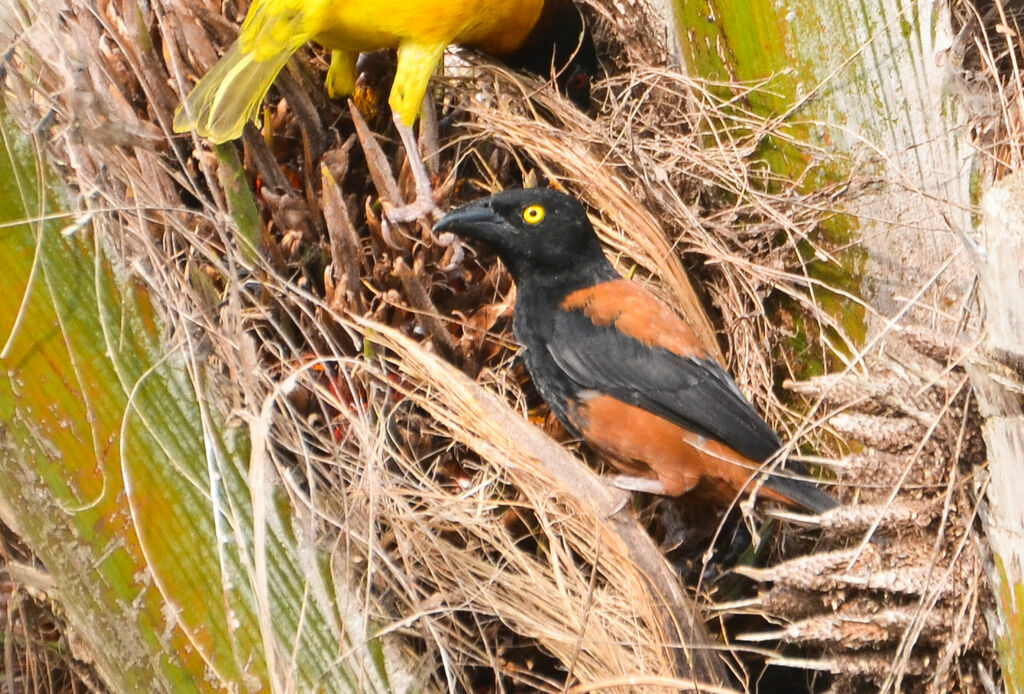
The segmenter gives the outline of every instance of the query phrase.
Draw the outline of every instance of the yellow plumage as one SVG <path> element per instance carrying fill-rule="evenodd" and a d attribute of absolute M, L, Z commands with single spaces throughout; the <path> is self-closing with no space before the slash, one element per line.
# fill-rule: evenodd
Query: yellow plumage
<path fill-rule="evenodd" d="M 327 81 L 328 92 L 333 96 L 351 95 L 355 80 L 355 60 L 362 51 L 398 47 L 398 64 L 389 104 L 404 125 L 411 126 L 416 120 L 428 82 L 445 48 L 452 43 L 475 47 L 499 55 L 512 52 L 522 44 L 539 18 L 545 0 L 254 0 L 237 41 L 198 84 L 175 114 L 174 128 L 178 133 L 193 129 L 216 144 L 239 137 L 246 122 L 256 119 L 261 103 L 274 80 L 291 55 L 310 40 L 334 50 Z"/>

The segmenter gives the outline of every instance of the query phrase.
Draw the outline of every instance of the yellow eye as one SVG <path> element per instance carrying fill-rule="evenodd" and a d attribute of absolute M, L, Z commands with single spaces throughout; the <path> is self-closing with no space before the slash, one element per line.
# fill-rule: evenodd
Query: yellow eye
<path fill-rule="evenodd" d="M 543 206 L 539 205 L 531 205 L 524 210 L 522 216 L 523 220 L 530 224 L 537 224 L 543 220 L 545 216 L 545 210 Z"/>

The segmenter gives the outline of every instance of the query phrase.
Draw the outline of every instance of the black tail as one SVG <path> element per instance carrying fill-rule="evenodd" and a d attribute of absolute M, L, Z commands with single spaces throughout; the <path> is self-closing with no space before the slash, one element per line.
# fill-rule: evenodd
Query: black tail
<path fill-rule="evenodd" d="M 789 460 L 783 469 L 771 475 L 765 482 L 765 487 L 797 506 L 816 514 L 822 513 L 840 505 L 837 500 L 822 490 L 813 482 L 808 479 L 800 479 L 789 475 L 798 475 L 802 477 L 809 477 L 811 473 L 802 465 Z"/>

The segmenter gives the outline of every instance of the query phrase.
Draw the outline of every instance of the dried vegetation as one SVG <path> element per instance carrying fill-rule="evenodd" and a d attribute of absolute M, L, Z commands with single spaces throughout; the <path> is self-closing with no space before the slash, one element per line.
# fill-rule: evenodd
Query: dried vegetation
<path fill-rule="evenodd" d="M 433 96 L 440 112 L 423 119 L 422 140 L 442 208 L 505 187 L 548 180 L 582 197 L 618 266 L 691 315 L 757 405 L 785 437 L 816 453 L 844 506 L 819 519 L 784 519 L 759 567 L 741 569 L 754 584 L 691 583 L 684 594 L 633 525 L 581 464 L 553 450 L 537 429 L 559 436 L 517 362 L 510 329 L 513 298 L 509 276 L 489 255 L 438 243 L 425 224 L 389 227 L 377 200 L 396 204 L 411 186 L 393 135 L 371 111 L 364 128 L 345 104 L 327 101 L 321 85 L 325 54 L 306 48 L 269 100 L 262 131 L 250 128 L 238 150 L 168 133 L 173 107 L 235 33 L 242 6 L 190 0 L 144 4 L 70 1 L 65 8 L 36 10 L 7 61 L 7 98 L 22 128 L 53 140 L 51 154 L 79 194 L 79 212 L 120 266 L 160 298 L 177 357 L 211 381 L 229 411 L 264 428 L 272 471 L 319 519 L 319 545 L 334 552 L 336 567 L 367 590 L 360 599 L 389 638 L 437 688 L 456 691 L 677 690 L 680 634 L 696 659 L 728 663 L 741 688 L 792 692 L 793 678 L 836 691 L 979 691 L 994 669 L 983 613 L 988 597 L 975 521 L 977 491 L 971 471 L 984 458 L 961 362 L 968 347 L 929 327 L 894 325 L 861 348 L 813 300 L 824 288 L 804 260 L 843 252 L 815 239 L 814 228 L 834 210 L 833 195 L 852 196 L 873 181 L 855 180 L 808 194 L 749 162 L 773 126 L 741 110 L 741 87 L 724 103 L 720 92 L 679 74 L 657 42 L 659 19 L 630 4 L 590 0 L 607 77 L 597 85 L 594 117 L 576 111 L 539 81 L 506 72 L 476 55 L 455 52 Z M 669 503 L 644 497 L 625 510 L 646 525 L 676 567 L 704 568 L 707 537 L 672 538 Z M 704 644 L 690 622 L 691 601 L 704 611 L 723 645 Z M 800 668 L 782 687 L 761 672 L 765 661 Z M 827 376 L 799 378 L 809 360 L 829 367 Z M 255 208 L 230 188 L 241 180 L 254 191 Z M 792 396 L 784 406 L 772 385 L 785 379 Z M 808 348 L 795 353 L 796 315 Z M 761 528 L 750 503 L 739 504 L 750 525 Z"/>

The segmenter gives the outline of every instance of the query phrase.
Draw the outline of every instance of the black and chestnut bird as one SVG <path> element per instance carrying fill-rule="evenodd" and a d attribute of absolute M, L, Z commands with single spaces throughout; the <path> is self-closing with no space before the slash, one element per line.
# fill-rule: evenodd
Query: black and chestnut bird
<path fill-rule="evenodd" d="M 621 473 L 615 483 L 624 488 L 671 496 L 682 495 L 703 482 L 718 494 L 732 496 L 749 486 L 763 464 L 779 452 L 783 444 L 715 359 L 702 347 L 690 326 L 644 288 L 620 276 L 606 257 L 584 209 L 574 198 L 550 189 L 510 190 L 470 203 L 449 213 L 433 227 L 486 243 L 505 263 L 518 286 L 513 327 L 528 370 L 541 395 L 566 428 L 609 456 Z M 819 514 L 838 503 L 806 478 L 807 471 L 791 460 L 783 469 L 768 474 L 760 493 L 769 498 Z"/>
<path fill-rule="evenodd" d="M 333 50 L 326 88 L 332 97 L 351 95 L 356 83 L 356 63 L 359 53 L 382 48 L 397 48 L 397 67 L 389 102 L 417 181 L 417 196 L 430 195 L 429 180 L 418 156 L 412 130 L 431 77 L 446 47 L 453 43 L 478 49 L 497 56 L 511 66 L 528 69 L 547 77 L 553 69 L 564 93 L 583 107 L 589 106 L 590 84 L 596 70 L 596 55 L 590 35 L 573 0 L 253 0 L 236 42 L 192 91 L 174 116 L 175 132 L 191 130 L 217 144 L 239 137 L 246 123 L 255 119 L 269 88 L 290 57 L 310 40 Z"/>

